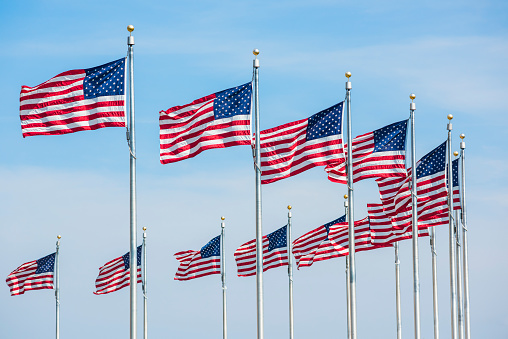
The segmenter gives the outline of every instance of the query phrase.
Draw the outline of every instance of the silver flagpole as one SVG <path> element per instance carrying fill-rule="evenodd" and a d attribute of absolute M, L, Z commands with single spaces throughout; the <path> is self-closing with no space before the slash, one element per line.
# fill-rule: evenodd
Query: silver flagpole
<path fill-rule="evenodd" d="M 399 246 L 398 242 L 394 242 L 395 260 L 395 272 L 396 294 L 396 313 L 397 339 L 402 339 L 402 335 L 401 333 L 402 329 L 401 316 L 401 307 L 400 284 L 400 267 L 399 250 Z"/>
<path fill-rule="evenodd" d="M 255 49 L 253 52 L 255 58 L 253 62 L 254 74 L 254 121 L 256 138 L 255 139 L 255 169 L 256 199 L 256 276 L 257 298 L 257 339 L 264 339 L 263 293 L 263 266 L 262 223 L 261 200 L 261 183 L 260 152 L 259 123 L 260 119 L 259 114 L 259 61 L 256 56 L 259 55 L 259 50 Z"/>
<path fill-rule="evenodd" d="M 292 214 L 291 212 L 292 206 L 288 204 L 288 220 L 287 233 L 288 255 L 288 267 L 289 289 L 289 329 L 290 339 L 294 339 L 293 309 L 293 281 L 292 258 L 292 249 L 291 226 L 291 222 Z"/>
<path fill-rule="evenodd" d="M 415 339 L 420 339 L 420 295 L 419 272 L 418 236 L 417 197 L 416 166 L 415 141 L 415 117 L 414 119 L 415 104 L 413 101 L 416 98 L 415 94 L 410 94 L 410 98 L 412 101 L 410 105 L 411 135 L 411 152 L 412 174 L 412 183 L 411 187 L 412 195 L 412 232 L 413 266 L 413 278 L 414 288 L 413 292 L 414 298 L 414 327 Z"/>
<path fill-rule="evenodd" d="M 451 143 L 452 135 L 451 137 L 452 125 L 451 120 L 453 119 L 453 115 L 449 114 L 447 117 L 449 121 L 447 125 L 448 135 L 447 145 L 448 161 L 448 186 L 449 228 L 449 248 L 450 270 L 450 290 L 451 312 L 451 339 L 457 339 L 457 314 L 456 291 L 456 267 L 455 248 L 456 242 L 454 229 L 453 216 L 452 185 L 452 160 Z"/>
<path fill-rule="evenodd" d="M 147 262 L 146 249 L 146 236 L 147 238 L 146 231 L 147 227 L 143 227 L 143 241 L 142 245 L 143 255 L 143 272 L 142 277 L 143 277 L 142 281 L 143 299 L 144 304 L 143 305 L 143 313 L 144 317 L 143 330 L 143 339 L 147 339 L 147 284 L 147 270 L 146 266 Z"/>
<path fill-rule="evenodd" d="M 354 224 L 353 181 L 352 154 L 351 112 L 351 91 L 352 87 L 349 79 L 351 76 L 351 72 L 346 72 L 347 81 L 345 86 L 346 90 L 347 104 L 347 168 L 348 196 L 348 211 L 349 241 L 349 275 L 351 311 L 351 339 L 357 339 L 356 328 L 356 280 L 355 257 L 355 243 Z"/>
<path fill-rule="evenodd" d="M 57 237 L 56 247 L 55 262 L 55 289 L 56 311 L 56 339 L 60 339 L 60 299 L 59 278 L 59 249 L 61 236 L 59 234 Z"/>
<path fill-rule="evenodd" d="M 464 321 L 463 317 L 462 296 L 462 271 L 461 266 L 460 243 L 460 236 L 459 231 L 460 221 L 458 220 L 459 216 L 459 212 L 455 210 L 455 229 L 456 243 L 455 248 L 456 252 L 457 272 L 457 305 L 458 313 L 457 311 L 458 323 L 458 339 L 464 339 Z"/>
<path fill-rule="evenodd" d="M 222 290 L 223 312 L 223 339 L 227 339 L 227 319 L 226 298 L 226 289 L 227 291 L 226 282 L 226 270 L 225 247 L 225 221 L 224 223 L 225 218 L 223 215 L 220 219 L 222 220 L 221 225 L 220 252 L 221 250 L 221 274 Z"/>
<path fill-rule="evenodd" d="M 462 213 L 461 211 L 462 219 L 462 242 L 463 260 L 464 294 L 464 317 L 465 339 L 470 339 L 470 323 L 469 300 L 469 284 L 468 261 L 468 253 L 467 230 L 466 210 L 465 185 L 465 143 L 464 141 L 465 135 L 461 133 L 460 137 L 462 140 L 460 144 L 461 152 L 461 193 Z"/>
<path fill-rule="evenodd" d="M 129 71 L 129 113 L 128 140 L 130 152 L 130 339 L 136 339 L 137 333 L 137 322 L 136 318 L 137 310 L 136 295 L 137 289 L 137 264 L 136 213 L 136 167 L 135 146 L 134 93 L 133 70 L 133 54 L 134 38 L 131 34 L 134 29 L 134 25 L 130 25 L 126 28 L 130 33 L 127 41 L 128 47 Z"/>
<path fill-rule="evenodd" d="M 227 321 L 226 298 L 226 271 L 225 248 L 225 224 L 224 222 L 225 218 L 223 215 L 221 218 L 222 222 L 221 223 L 221 236 L 220 240 L 221 260 L 221 272 L 223 308 L 223 339 L 227 339 Z"/>
<path fill-rule="evenodd" d="M 462 289 L 462 271 L 461 254 L 460 256 L 461 248 L 460 234 L 459 230 L 460 226 L 459 215 L 459 211 L 455 209 L 455 228 L 454 228 L 456 240 L 455 248 L 456 252 L 457 276 L 457 306 L 458 310 L 457 314 L 458 318 L 458 339 L 464 339 L 464 323 L 462 302 L 463 298 Z M 450 185 L 453 195 L 453 177 Z M 458 156 L 459 154 L 456 150 L 453 156 Z"/>
<path fill-rule="evenodd" d="M 432 268 L 433 290 L 433 307 L 434 329 L 434 339 L 439 339 L 439 329 L 438 306 L 438 301 L 437 278 L 437 254 L 435 246 L 436 242 L 435 230 L 434 227 L 429 227 L 430 235 L 430 241 L 432 260 Z"/>
<path fill-rule="evenodd" d="M 351 339 L 351 302 L 349 278 L 349 256 L 345 256 L 346 268 L 346 290 L 347 312 L 347 339 Z M 344 203 L 346 219 L 347 219 L 348 209 L 348 196 L 347 194 L 343 196 L 345 200 Z"/>

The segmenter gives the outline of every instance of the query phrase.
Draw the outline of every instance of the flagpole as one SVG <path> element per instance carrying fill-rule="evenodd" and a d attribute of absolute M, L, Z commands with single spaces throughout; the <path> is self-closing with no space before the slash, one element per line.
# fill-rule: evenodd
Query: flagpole
<path fill-rule="evenodd" d="M 438 301 L 437 278 L 437 254 L 435 246 L 436 242 L 435 230 L 434 227 L 429 227 L 430 235 L 430 241 L 432 261 L 432 268 L 433 290 L 433 307 L 434 329 L 434 339 L 439 339 L 439 329 L 438 306 Z"/>
<path fill-rule="evenodd" d="M 350 295 L 351 305 L 350 310 L 351 314 L 351 339 L 357 339 L 356 328 L 356 279 L 355 256 L 354 214 L 353 197 L 353 180 L 352 157 L 352 144 L 351 121 L 351 91 L 352 87 L 349 79 L 351 76 L 351 72 L 346 72 L 347 81 L 345 86 L 346 90 L 347 104 L 347 137 L 348 141 L 347 146 L 347 168 L 348 196 L 348 214 L 349 236 L 349 275 Z"/>
<path fill-rule="evenodd" d="M 349 280 L 349 256 L 345 256 L 346 268 L 346 293 L 347 315 L 347 339 L 351 339 L 351 301 Z M 348 196 L 347 194 L 343 196 L 345 200 L 344 203 L 346 219 L 347 219 L 348 209 Z"/>
<path fill-rule="evenodd" d="M 293 320 L 294 316 L 293 311 L 293 281 L 292 258 L 292 246 L 291 229 L 292 225 L 291 222 L 292 214 L 291 212 L 292 206 L 288 204 L 288 220 L 287 233 L 288 255 L 288 267 L 289 289 L 289 329 L 290 339 L 294 339 L 294 325 Z"/>
<path fill-rule="evenodd" d="M 447 117 L 449 121 L 447 125 L 448 135 L 447 145 L 448 151 L 448 200 L 449 214 L 448 212 L 449 220 L 449 248 L 450 270 L 450 290 L 451 312 L 451 339 L 457 339 L 457 314 L 456 291 L 456 268 L 455 247 L 456 243 L 453 220 L 453 208 L 452 193 L 453 189 L 452 180 L 452 160 L 451 143 L 452 135 L 451 137 L 452 125 L 451 120 L 453 119 L 453 115 L 449 114 Z"/>
<path fill-rule="evenodd" d="M 459 222 L 459 213 L 457 209 L 455 212 L 455 233 L 456 241 L 455 248 L 456 252 L 457 274 L 457 301 L 458 333 L 458 339 L 464 339 L 464 324 L 462 302 L 462 273 L 461 266 L 460 245 Z"/>
<path fill-rule="evenodd" d="M 61 237 L 59 234 L 57 237 L 56 247 L 55 262 L 55 289 L 56 311 L 56 339 L 60 339 L 60 299 L 59 278 L 59 253 L 60 241 Z"/>
<path fill-rule="evenodd" d="M 455 219 L 454 217 L 455 224 L 455 228 L 454 228 L 456 240 L 455 248 L 456 252 L 457 274 L 457 306 L 458 310 L 457 314 L 458 318 L 458 339 L 464 339 L 464 325 L 463 302 L 462 279 L 462 274 L 461 249 L 461 238 L 459 230 L 460 226 L 459 215 L 459 211 L 455 209 Z M 456 150 L 453 156 L 457 157 L 459 154 Z M 451 181 L 452 182 L 451 189 L 453 195 L 453 177 Z"/>
<path fill-rule="evenodd" d="M 463 263 L 464 271 L 463 269 L 464 285 L 464 317 L 465 339 L 470 339 L 470 326 L 469 297 L 469 284 L 468 261 L 467 223 L 466 216 L 465 181 L 465 141 L 464 143 L 465 133 L 460 135 L 461 141 L 460 145 L 461 151 L 461 193 L 462 213 L 461 211 L 462 219 L 462 236 Z"/>
<path fill-rule="evenodd" d="M 397 335 L 397 339 L 402 339 L 401 330 L 402 330 L 401 315 L 401 307 L 400 284 L 400 270 L 399 249 L 399 245 L 398 241 L 394 242 L 395 262 L 395 271 L 396 293 L 396 319 Z"/>
<path fill-rule="evenodd" d="M 221 223 L 221 241 L 220 245 L 221 255 L 221 273 L 222 291 L 223 313 L 223 339 L 227 339 L 227 321 L 226 298 L 226 271 L 225 248 L 225 221 L 224 223 L 225 218 L 223 215 L 221 218 L 222 222 Z"/>
<path fill-rule="evenodd" d="M 254 121 L 256 138 L 255 139 L 255 173 L 256 195 L 256 278 L 257 300 L 257 339 L 263 339 L 264 337 L 263 295 L 263 263 L 262 224 L 261 201 L 261 177 L 260 152 L 259 123 L 260 119 L 259 114 L 259 69 L 260 65 L 257 57 L 259 54 L 259 49 L 254 49 L 253 53 L 256 57 L 253 61 L 254 75 Z"/>
<path fill-rule="evenodd" d="M 412 182 L 411 188 L 412 194 L 412 232 L 413 266 L 413 281 L 414 311 L 414 325 L 415 339 L 420 339 L 420 295 L 419 272 L 418 241 L 417 194 L 416 171 L 415 137 L 415 117 L 414 119 L 415 104 L 413 101 L 416 97 L 415 94 L 410 94 L 411 103 L 410 104 L 410 115 L 412 136 L 411 141 Z"/>
<path fill-rule="evenodd" d="M 136 339 L 137 333 L 137 319 L 136 321 L 137 307 L 136 301 L 137 293 L 137 266 L 136 211 L 136 175 L 135 124 L 134 115 L 135 111 L 134 106 L 134 93 L 133 70 L 133 54 L 134 38 L 131 34 L 134 29 L 134 25 L 130 25 L 126 28 L 130 33 L 127 41 L 128 47 L 129 71 L 129 113 L 128 138 L 130 153 L 130 339 Z"/>
<path fill-rule="evenodd" d="M 143 339 L 147 339 L 147 284 L 147 271 L 146 266 L 147 262 L 146 249 L 146 238 L 147 236 L 146 231 L 147 227 L 143 227 L 143 241 L 142 245 L 143 253 L 143 275 L 142 273 L 143 278 L 142 282 L 143 298 L 144 303 L 143 306 L 144 324 L 143 322 Z"/>

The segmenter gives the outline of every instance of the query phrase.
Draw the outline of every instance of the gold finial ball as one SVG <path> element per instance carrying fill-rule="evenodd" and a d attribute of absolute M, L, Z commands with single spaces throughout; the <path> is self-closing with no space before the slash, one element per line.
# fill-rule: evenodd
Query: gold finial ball
<path fill-rule="evenodd" d="M 458 156 L 459 155 L 458 151 L 454 151 L 453 155 L 454 153 L 454 156 Z"/>
<path fill-rule="evenodd" d="M 463 140 L 465 138 L 465 134 L 460 134 L 460 136 L 459 137 Z"/>
<path fill-rule="evenodd" d="M 223 216 L 222 215 L 221 220 L 225 220 L 225 217 Z"/>
<path fill-rule="evenodd" d="M 127 29 L 129 32 L 133 32 L 134 30 L 134 26 L 133 25 L 129 25 L 128 24 Z"/>
<path fill-rule="evenodd" d="M 291 204 L 290 206 L 289 204 L 287 207 L 288 210 L 291 210 L 292 208 Z"/>
<path fill-rule="evenodd" d="M 61 235 L 58 235 L 57 238 L 60 239 L 61 239 Z"/>
<path fill-rule="evenodd" d="M 142 231 L 146 231 L 147 228 L 145 227 L 141 228 L 144 230 Z"/>
<path fill-rule="evenodd" d="M 258 56 L 260 52 L 259 49 L 254 49 L 253 52 L 253 54 L 257 56 L 257 54 Z"/>
<path fill-rule="evenodd" d="M 448 114 L 447 117 L 447 119 L 451 121 L 453 119 L 453 115 L 452 114 Z"/>
<path fill-rule="evenodd" d="M 416 97 L 417 96 L 413 93 L 411 93 L 409 97 L 410 97 L 411 100 L 414 100 Z"/>
<path fill-rule="evenodd" d="M 344 199 L 348 199 L 348 195 L 346 193 L 344 196 Z"/>
<path fill-rule="evenodd" d="M 351 72 L 346 72 L 345 75 L 348 79 L 351 77 Z"/>

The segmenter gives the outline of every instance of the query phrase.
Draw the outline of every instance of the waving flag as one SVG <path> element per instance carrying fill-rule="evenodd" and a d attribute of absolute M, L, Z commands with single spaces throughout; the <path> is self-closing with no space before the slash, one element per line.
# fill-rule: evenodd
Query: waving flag
<path fill-rule="evenodd" d="M 6 282 L 10 289 L 11 296 L 24 294 L 25 291 L 43 289 L 53 289 L 54 277 L 55 253 L 53 253 L 37 260 L 36 260 L 25 263 L 12 272 L 7 277 Z"/>
<path fill-rule="evenodd" d="M 412 238 L 412 226 L 411 228 L 412 217 L 411 213 L 409 213 L 402 215 L 392 223 L 392 219 L 393 215 L 388 215 L 384 209 L 382 204 L 367 204 L 370 228 L 371 242 L 374 245 L 388 245 L 394 242 L 400 241 Z M 428 229 L 427 227 L 423 228 L 419 227 L 418 232 L 419 237 L 429 236 Z"/>
<path fill-rule="evenodd" d="M 124 255 L 110 261 L 99 269 L 99 274 L 95 281 L 96 291 L 93 293 L 97 295 L 110 293 L 121 289 L 130 285 L 130 254 L 129 252 Z M 142 245 L 137 247 L 137 283 L 141 283 L 141 261 Z"/>
<path fill-rule="evenodd" d="M 354 138 L 352 142 L 352 152 L 353 182 L 357 182 L 369 178 L 402 177 L 406 177 L 405 160 L 405 146 L 407 126 L 407 119 L 384 127 L 363 135 Z M 333 163 L 326 166 L 325 170 L 328 174 L 328 179 L 333 182 L 347 184 L 346 163 L 340 162 L 336 164 Z M 345 147 L 345 153 L 347 156 L 347 144 Z"/>
<path fill-rule="evenodd" d="M 333 243 L 329 240 L 330 229 L 332 226 L 345 222 L 345 216 L 342 216 L 315 229 L 305 234 L 293 241 L 293 254 L 295 257 L 298 269 L 305 266 L 311 266 L 316 261 L 325 260 L 340 256 L 340 255 L 335 249 Z"/>
<path fill-rule="evenodd" d="M 446 183 L 446 142 L 445 142 L 419 160 L 416 167 L 418 226 L 419 230 L 433 226 L 448 224 L 447 190 Z M 385 178 L 375 180 L 378 184 L 381 198 L 383 213 L 389 218 L 393 228 L 399 234 L 411 234 L 412 230 L 412 211 L 410 186 L 412 169 L 408 169 L 408 174 L 406 178 Z M 376 243 L 377 239 L 383 239 L 386 235 L 388 228 L 377 228 L 375 224 L 372 228 L 373 236 L 373 242 Z M 380 218 L 380 213 L 378 208 L 378 212 L 369 214 L 374 220 Z M 397 239 L 397 236 L 392 236 L 393 239 Z M 380 234 L 376 234 L 379 230 Z"/>
<path fill-rule="evenodd" d="M 210 241 L 198 251 L 194 250 L 183 251 L 173 254 L 180 263 L 175 276 L 173 280 L 178 280 L 183 281 L 201 277 L 213 274 L 221 274 L 220 242 L 220 235 Z"/>
<path fill-rule="evenodd" d="M 262 241 L 263 247 L 263 271 L 266 271 L 272 268 L 288 265 L 287 246 L 287 225 L 263 237 Z M 249 276 L 256 275 L 256 238 L 240 246 L 234 253 L 238 271 L 238 276 Z"/>
<path fill-rule="evenodd" d="M 229 147 L 239 145 L 251 145 L 250 135 L 251 103 L 252 86 L 250 82 L 243 85 L 212 94 L 193 101 L 186 105 L 173 107 L 165 111 L 160 111 L 159 121 L 160 125 L 160 162 L 165 164 L 191 158 L 208 149 Z"/>
<path fill-rule="evenodd" d="M 20 97 L 20 118 L 23 137 L 38 135 L 54 135 L 70 133 L 85 130 L 93 130 L 105 127 L 125 127 L 125 58 L 92 68 L 73 70 L 61 73 L 47 81 L 35 87 L 22 86 Z"/>
<path fill-rule="evenodd" d="M 460 210 L 461 208 L 461 203 L 459 185 L 459 171 L 458 167 L 459 163 L 459 159 L 456 159 L 452 161 L 452 178 L 453 188 L 452 192 L 453 208 L 455 210 Z"/>
<path fill-rule="evenodd" d="M 342 102 L 313 115 L 307 119 L 299 120 L 260 132 L 261 184 L 268 184 L 300 173 L 317 166 L 325 166 L 332 163 L 339 163 L 345 161 L 342 143 L 342 128 L 343 102 Z"/>
<path fill-rule="evenodd" d="M 354 222 L 355 246 L 355 252 L 370 250 L 378 248 L 390 246 L 391 245 L 378 243 L 376 244 L 372 243 L 370 225 L 368 216 L 365 218 Z M 336 256 L 342 256 L 349 255 L 349 227 L 347 222 L 343 222 L 335 225 L 330 229 L 329 238 L 333 244 L 335 251 L 339 254 Z"/>

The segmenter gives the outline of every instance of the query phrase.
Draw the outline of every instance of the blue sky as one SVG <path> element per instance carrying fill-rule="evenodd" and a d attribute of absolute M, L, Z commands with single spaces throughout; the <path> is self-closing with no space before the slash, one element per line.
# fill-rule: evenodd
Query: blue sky
<path fill-rule="evenodd" d="M 508 335 L 505 311 L 507 299 L 506 224 L 503 212 L 508 206 L 506 131 L 508 127 L 506 104 L 508 69 L 508 5 L 502 1 L 432 1 L 416 5 L 401 1 L 317 1 L 206 1 L 178 2 L 32 1 L 3 3 L 0 18 L 2 45 L 0 75 L 1 204 L 2 238 L 0 272 L 5 277 L 20 264 L 53 253 L 57 234 L 61 234 L 61 337 L 79 338 L 127 337 L 129 329 L 129 289 L 102 296 L 92 295 L 99 266 L 129 250 L 129 154 L 123 128 L 112 128 L 66 135 L 22 138 L 19 120 L 19 93 L 21 85 L 34 86 L 65 70 L 95 66 L 126 56 L 127 24 L 135 25 L 135 80 L 139 241 L 142 226 L 148 227 L 149 283 L 149 333 L 151 337 L 197 338 L 221 336 L 221 292 L 219 275 L 184 282 L 172 280 L 178 264 L 172 255 L 180 250 L 198 249 L 220 232 L 220 216 L 226 216 L 229 330 L 230 338 L 256 338 L 256 305 L 255 278 L 237 278 L 233 250 L 255 236 L 254 174 L 249 146 L 207 151 L 192 159 L 164 166 L 159 163 L 158 111 L 249 81 L 252 76 L 252 50 L 259 47 L 261 129 L 307 117 L 344 99 L 345 71 L 352 71 L 353 135 L 359 135 L 409 117 L 409 93 L 416 93 L 416 152 L 418 159 L 446 139 L 446 114 L 454 114 L 453 150 L 459 150 L 459 133 L 466 133 L 472 336 L 501 338 Z M 320 167 L 294 177 L 263 187 L 263 231 L 264 235 L 286 224 L 286 205 L 293 205 L 294 238 L 343 214 L 344 185 L 330 183 Z M 343 258 L 318 263 L 295 273 L 295 334 L 302 339 L 346 335 L 345 263 Z M 358 337 L 363 338 L 389 338 L 395 336 L 394 250 L 388 248 L 357 254 Z M 52 291 L 35 291 L 11 298 L 6 285 L 0 296 L 0 327 L 3 338 L 51 338 L 54 334 L 54 299 Z M 265 273 L 265 338 L 287 337 L 287 270 L 275 269 Z M 447 228 L 437 229 L 441 336 L 449 336 L 450 326 Z M 431 268 L 429 239 L 420 239 L 422 338 L 433 337 Z M 404 336 L 413 334 L 411 243 L 401 242 L 402 323 Z M 355 214 L 358 220 L 366 215 L 366 203 L 379 201 L 375 182 L 366 180 L 355 185 Z M 139 329 L 141 325 L 141 297 L 139 301 Z"/>

